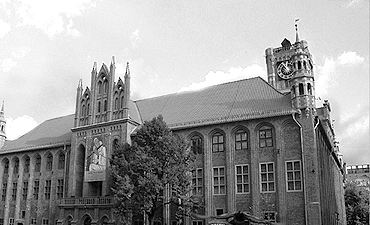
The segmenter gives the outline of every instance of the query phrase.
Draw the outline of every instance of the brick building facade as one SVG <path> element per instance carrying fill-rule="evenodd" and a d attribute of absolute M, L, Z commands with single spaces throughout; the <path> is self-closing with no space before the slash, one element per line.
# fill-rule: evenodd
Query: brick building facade
<path fill-rule="evenodd" d="M 17 140 L 7 141 L 0 151 L 0 187 L 2 196 L 0 200 L 0 224 L 119 224 L 113 213 L 113 199 L 111 190 L 112 180 L 109 171 L 109 160 L 116 142 L 130 142 L 130 134 L 143 122 L 161 114 L 173 132 L 188 138 L 197 154 L 196 168 L 193 174 L 194 193 L 202 197 L 205 203 L 204 209 L 199 213 L 208 216 L 240 211 L 281 224 L 345 224 L 343 181 L 344 168 L 336 145 L 334 132 L 330 118 L 330 105 L 327 100 L 321 108 L 315 108 L 315 89 L 312 56 L 308 50 L 307 41 L 299 40 L 298 33 L 294 45 L 285 38 L 281 47 L 266 49 L 268 82 L 258 77 L 212 86 L 199 91 L 178 93 L 135 101 L 130 100 L 130 73 L 128 64 L 123 81 L 115 76 L 115 62 L 113 57 L 109 68 L 104 63 L 99 70 L 95 62 L 92 70 L 90 87 L 83 88 L 81 80 L 77 86 L 76 114 L 48 120 Z M 171 205 L 166 205 L 156 219 L 156 223 L 168 225 L 177 223 Z M 196 225 L 208 224 L 209 219 L 187 219 L 186 223 Z M 7 124 L 1 119 L 1 129 Z M 5 137 L 5 130 L 0 137 Z"/>

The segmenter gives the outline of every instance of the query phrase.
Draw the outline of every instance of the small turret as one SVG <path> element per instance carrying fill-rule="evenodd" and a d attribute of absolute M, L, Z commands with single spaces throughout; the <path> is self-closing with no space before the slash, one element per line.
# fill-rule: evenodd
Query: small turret
<path fill-rule="evenodd" d="M 130 74 L 129 63 L 127 62 L 126 70 L 124 78 L 124 86 L 125 84 L 124 93 L 124 103 L 123 114 L 123 118 L 128 118 L 129 116 L 129 110 L 130 92 Z"/>
<path fill-rule="evenodd" d="M 4 103 L 3 101 L 2 107 L 0 111 L 0 149 L 4 146 L 6 139 L 6 130 L 5 132 L 6 125 L 6 121 L 4 115 Z"/>

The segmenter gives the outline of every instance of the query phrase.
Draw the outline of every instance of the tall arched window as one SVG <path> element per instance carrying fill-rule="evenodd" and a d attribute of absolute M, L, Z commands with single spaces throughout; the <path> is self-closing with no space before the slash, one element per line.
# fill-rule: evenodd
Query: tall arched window
<path fill-rule="evenodd" d="M 212 137 L 212 152 L 223 152 L 224 150 L 224 135 L 219 132 L 216 132 Z"/>
<path fill-rule="evenodd" d="M 60 170 L 65 168 L 65 154 L 62 152 L 61 151 L 58 157 L 58 169 Z"/>
<path fill-rule="evenodd" d="M 28 156 L 26 156 L 25 160 L 24 163 L 25 161 L 24 166 L 24 173 L 29 173 L 30 161 L 30 157 Z"/>
<path fill-rule="evenodd" d="M 8 174 L 9 172 L 9 160 L 6 158 L 4 162 L 4 175 Z"/>
<path fill-rule="evenodd" d="M 191 138 L 191 147 L 192 151 L 196 154 L 202 154 L 203 152 L 203 147 L 202 138 L 200 136 L 196 135 Z"/>
<path fill-rule="evenodd" d="M 273 145 L 273 141 L 272 128 L 267 126 L 264 126 L 259 129 L 259 147 L 263 148 L 266 147 L 272 147 Z"/>
<path fill-rule="evenodd" d="M 303 63 L 304 69 L 308 70 L 306 69 L 309 69 L 307 67 L 307 63 L 304 59 Z"/>
<path fill-rule="evenodd" d="M 121 108 L 125 107 L 124 106 L 124 96 L 121 96 Z"/>
<path fill-rule="evenodd" d="M 100 80 L 98 83 L 98 94 L 102 94 L 102 83 Z"/>
<path fill-rule="evenodd" d="M 53 162 L 53 157 L 51 153 L 50 152 L 47 156 L 46 161 L 46 171 L 50 171 L 52 170 Z"/>
<path fill-rule="evenodd" d="M 108 85 L 108 80 L 105 80 L 104 83 L 104 93 L 108 93 L 109 86 Z"/>
<path fill-rule="evenodd" d="M 308 95 L 312 95 L 312 88 L 310 83 L 307 84 L 307 89 Z"/>
<path fill-rule="evenodd" d="M 104 100 L 104 111 L 107 111 L 107 100 Z"/>
<path fill-rule="evenodd" d="M 37 155 L 35 161 L 35 172 L 40 172 L 41 166 L 41 156 L 39 155 Z"/>
<path fill-rule="evenodd" d="M 302 65 L 301 61 L 298 61 L 298 70 L 302 69 Z"/>
<path fill-rule="evenodd" d="M 98 113 L 102 112 L 101 111 L 101 102 L 99 100 L 98 105 Z"/>
<path fill-rule="evenodd" d="M 239 130 L 235 132 L 235 150 L 240 150 L 247 149 L 248 147 L 248 137 L 247 132 L 241 129 L 239 129 Z"/>
<path fill-rule="evenodd" d="M 18 174 L 19 172 L 19 160 L 17 157 L 14 162 L 14 171 L 13 172 L 14 174 Z"/>
<path fill-rule="evenodd" d="M 299 95 L 303 95 L 304 93 L 304 88 L 302 83 L 299 83 Z"/>
<path fill-rule="evenodd" d="M 116 97 L 114 103 L 114 109 L 117 110 L 119 105 L 119 102 L 117 101 L 119 101 L 118 98 L 119 97 Z"/>

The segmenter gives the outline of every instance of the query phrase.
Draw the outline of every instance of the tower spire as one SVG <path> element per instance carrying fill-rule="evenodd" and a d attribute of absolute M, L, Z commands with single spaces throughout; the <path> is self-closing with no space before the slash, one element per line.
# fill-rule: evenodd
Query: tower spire
<path fill-rule="evenodd" d="M 126 76 L 129 77 L 130 77 L 130 71 L 129 66 L 129 62 L 127 62 L 126 70 L 125 74 L 125 78 Z"/>
<path fill-rule="evenodd" d="M 299 40 L 298 29 L 298 23 L 299 19 L 297 19 L 299 18 L 295 19 L 295 30 L 296 38 L 296 42 L 297 42 L 301 41 Z"/>
<path fill-rule="evenodd" d="M 4 101 L 3 101 L 0 113 L 0 149 L 4 146 L 6 139 L 6 131 L 5 133 L 6 121 L 4 115 Z"/>

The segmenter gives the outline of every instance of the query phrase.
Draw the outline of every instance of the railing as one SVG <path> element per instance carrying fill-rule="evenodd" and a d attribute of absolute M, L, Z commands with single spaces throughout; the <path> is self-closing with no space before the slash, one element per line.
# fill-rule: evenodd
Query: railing
<path fill-rule="evenodd" d="M 61 203 L 59 204 L 68 206 L 77 205 L 112 205 L 114 201 L 113 197 L 81 197 L 79 198 L 67 198 L 61 199 Z"/>

